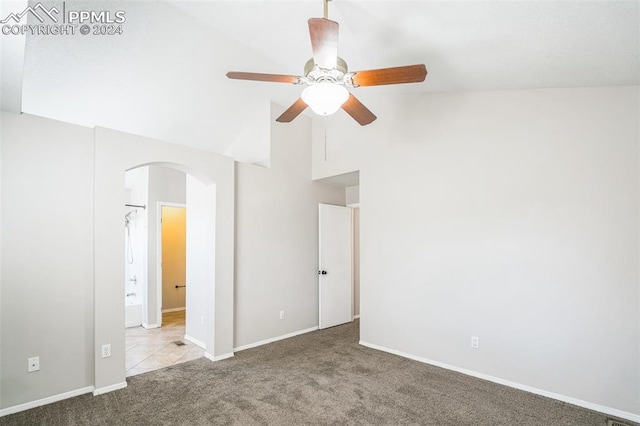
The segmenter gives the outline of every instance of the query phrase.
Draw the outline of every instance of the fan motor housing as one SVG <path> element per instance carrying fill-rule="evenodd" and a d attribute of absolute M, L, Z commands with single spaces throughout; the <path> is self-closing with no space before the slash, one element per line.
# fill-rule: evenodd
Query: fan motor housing
<path fill-rule="evenodd" d="M 348 71 L 347 63 L 341 58 L 337 56 L 336 63 L 336 67 L 333 69 L 323 69 L 316 66 L 313 57 L 306 62 L 304 69 L 304 76 L 311 82 L 329 81 L 332 82 L 342 82 L 345 75 Z"/>

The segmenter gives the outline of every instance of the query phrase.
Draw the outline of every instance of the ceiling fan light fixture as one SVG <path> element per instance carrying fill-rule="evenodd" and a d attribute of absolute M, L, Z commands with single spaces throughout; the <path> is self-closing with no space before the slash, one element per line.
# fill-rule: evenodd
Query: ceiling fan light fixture
<path fill-rule="evenodd" d="M 349 72 L 346 62 L 338 56 L 338 43 L 339 23 L 328 19 L 327 9 L 329 0 L 323 0 L 325 8 L 324 18 L 312 18 L 308 20 L 308 25 L 313 57 L 306 62 L 303 76 L 258 73 L 250 72 L 228 72 L 227 77 L 232 79 L 287 83 L 299 85 L 307 85 L 298 99 L 275 120 L 281 123 L 289 123 L 309 107 L 317 114 L 325 116 L 333 114 L 341 108 L 363 127 L 376 120 L 376 116 L 353 95 L 347 89 L 362 87 L 423 82 L 427 75 L 426 65 L 422 64 Z"/>
<path fill-rule="evenodd" d="M 316 114 L 325 116 L 333 114 L 339 110 L 342 105 L 346 102 L 349 97 L 349 92 L 344 86 L 329 82 L 322 82 L 308 86 L 301 94 L 302 99 Z"/>

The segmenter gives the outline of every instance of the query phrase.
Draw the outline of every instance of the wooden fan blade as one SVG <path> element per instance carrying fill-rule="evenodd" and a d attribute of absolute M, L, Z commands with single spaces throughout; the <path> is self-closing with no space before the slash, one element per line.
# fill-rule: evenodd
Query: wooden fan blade
<path fill-rule="evenodd" d="M 346 102 L 340 107 L 346 112 L 362 126 L 369 124 L 378 118 L 365 106 L 354 96 L 351 93 Z"/>
<path fill-rule="evenodd" d="M 337 22 L 322 18 L 311 18 L 308 22 L 314 60 L 315 64 L 324 69 L 332 69 L 336 67 L 337 59 L 337 50 L 339 26 Z"/>
<path fill-rule="evenodd" d="M 384 85 L 421 82 L 425 80 L 427 73 L 426 66 L 423 64 L 390 68 L 383 69 L 369 70 L 356 72 L 353 77 L 353 83 L 357 86 L 367 86 Z"/>
<path fill-rule="evenodd" d="M 300 98 L 294 102 L 290 107 L 275 120 L 282 123 L 290 122 L 294 119 L 307 108 L 307 104 Z"/>
<path fill-rule="evenodd" d="M 231 79 L 249 80 L 256 81 L 272 82 L 287 83 L 291 83 L 295 84 L 299 83 L 299 77 L 295 76 L 288 75 L 270 74 L 259 73 L 243 72 L 229 72 L 225 75 Z"/>

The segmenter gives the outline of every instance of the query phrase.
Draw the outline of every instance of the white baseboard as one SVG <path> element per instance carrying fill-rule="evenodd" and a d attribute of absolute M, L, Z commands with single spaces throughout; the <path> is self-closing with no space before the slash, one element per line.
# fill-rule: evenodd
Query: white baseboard
<path fill-rule="evenodd" d="M 359 319 L 360 318 L 360 314 L 356 315 L 354 315 L 353 317 L 354 321 L 355 319 Z"/>
<path fill-rule="evenodd" d="M 0 410 L 0 417 L 34 408 L 81 395 L 95 391 L 93 386 L 86 387 L 52 396 L 29 402 L 6 408 Z"/>
<path fill-rule="evenodd" d="M 93 395 L 95 396 L 103 394 L 117 390 L 127 387 L 127 381 L 119 383 L 112 385 L 111 385 L 93 390 Z"/>
<path fill-rule="evenodd" d="M 268 339 L 249 344 L 241 346 L 234 348 L 234 352 L 237 352 L 248 349 L 285 339 L 307 333 L 318 330 L 318 326 L 317 326 L 306 329 L 297 331 L 283 335 Z"/>
<path fill-rule="evenodd" d="M 204 357 L 212 361 L 219 361 L 230 358 L 234 356 L 234 353 L 229 353 L 216 356 L 213 355 L 207 352 L 205 352 Z"/>
<path fill-rule="evenodd" d="M 187 308 L 184 307 L 180 307 L 182 308 L 176 308 L 164 309 L 163 308 L 162 313 L 166 313 L 175 312 L 183 311 Z"/>
<path fill-rule="evenodd" d="M 141 324 L 143 328 L 148 329 L 160 328 L 160 324 L 151 324 L 143 323 Z"/>
<path fill-rule="evenodd" d="M 640 415 L 635 414 L 570 397 L 540 389 L 492 376 L 443 363 L 425 358 L 409 354 L 362 341 L 358 342 L 364 346 L 410 359 L 464 374 L 510 387 L 557 400 L 606 414 L 629 420 L 636 422 L 640 422 Z"/>
<path fill-rule="evenodd" d="M 201 348 L 206 350 L 206 344 L 203 342 L 186 334 L 184 335 L 184 339 L 200 347 Z"/>

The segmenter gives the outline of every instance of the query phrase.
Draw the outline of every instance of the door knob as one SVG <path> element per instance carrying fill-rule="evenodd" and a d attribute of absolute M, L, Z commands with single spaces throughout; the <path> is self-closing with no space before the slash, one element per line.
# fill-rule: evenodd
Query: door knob
<path fill-rule="evenodd" d="M 326 275 L 327 273 L 327 271 L 323 270 L 317 272 L 319 273 L 317 274 L 322 275 Z"/>

